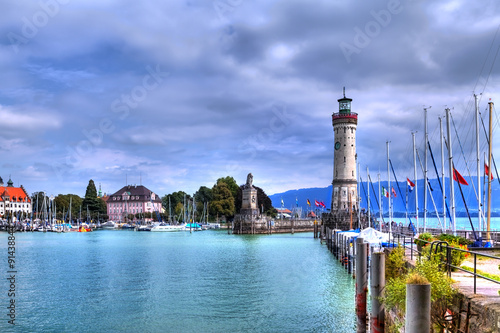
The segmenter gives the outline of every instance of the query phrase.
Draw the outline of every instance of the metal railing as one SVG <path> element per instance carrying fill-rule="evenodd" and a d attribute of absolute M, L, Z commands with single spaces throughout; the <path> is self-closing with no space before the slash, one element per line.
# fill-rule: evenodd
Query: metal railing
<path fill-rule="evenodd" d="M 477 277 L 500 285 L 500 281 L 495 280 L 483 275 L 477 273 L 477 261 L 478 257 L 484 257 L 498 260 L 500 265 L 500 257 L 454 247 L 450 246 L 446 241 L 436 241 L 430 242 L 420 239 L 417 240 L 420 242 L 431 245 L 430 251 L 435 250 L 437 254 L 438 246 L 441 253 L 446 254 L 441 257 L 440 263 L 444 265 L 448 276 L 451 277 L 452 270 L 454 269 L 473 275 L 473 286 L 474 294 L 477 294 Z M 415 237 L 402 234 L 393 234 L 392 243 L 395 247 L 396 244 L 400 246 L 402 244 L 405 249 L 410 249 L 410 260 L 413 260 L 414 254 L 415 252 L 420 257 L 424 254 L 420 251 L 415 243 L 416 238 Z M 467 270 L 452 264 L 452 251 L 458 251 L 473 256 L 473 271 Z M 435 249 L 432 245 L 436 245 Z M 441 259 L 445 258 L 445 260 Z"/>

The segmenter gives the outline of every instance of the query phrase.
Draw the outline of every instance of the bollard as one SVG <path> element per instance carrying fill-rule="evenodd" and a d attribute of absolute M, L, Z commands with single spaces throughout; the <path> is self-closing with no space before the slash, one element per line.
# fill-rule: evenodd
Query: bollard
<path fill-rule="evenodd" d="M 368 281 L 367 271 L 366 266 L 367 268 L 367 248 L 368 244 L 364 243 L 363 238 L 357 238 L 356 243 L 356 303 L 357 325 L 357 332 L 362 333 L 366 332 L 367 318 L 367 279 Z"/>
<path fill-rule="evenodd" d="M 408 333 L 430 332 L 431 325 L 430 324 L 431 300 L 431 284 L 407 284 L 406 289 L 406 315 L 405 332 Z"/>
<path fill-rule="evenodd" d="M 338 258 L 337 245 L 337 239 L 338 235 L 337 231 L 334 231 L 333 240 L 333 253 L 336 258 Z"/>
<path fill-rule="evenodd" d="M 385 252 L 374 252 L 372 255 L 372 264 L 370 272 L 371 302 L 371 317 L 370 315 L 371 329 L 371 333 L 383 333 L 385 330 L 385 310 L 383 304 L 382 305 L 378 298 L 383 296 L 383 292 L 385 288 Z"/>
<path fill-rule="evenodd" d="M 352 261 L 353 259 L 352 254 L 352 250 L 349 242 L 348 253 L 348 274 L 352 274 Z"/>

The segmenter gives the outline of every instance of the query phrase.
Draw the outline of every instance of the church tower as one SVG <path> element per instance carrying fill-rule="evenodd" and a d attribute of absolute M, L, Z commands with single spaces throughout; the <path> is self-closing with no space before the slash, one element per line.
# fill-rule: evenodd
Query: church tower
<path fill-rule="evenodd" d="M 351 112 L 351 105 L 352 99 L 345 97 L 345 87 L 343 93 L 343 98 L 338 99 L 339 105 L 339 113 L 332 113 L 332 122 L 334 134 L 334 166 L 332 199 L 331 210 L 332 213 L 343 211 L 344 212 L 353 207 L 357 209 L 357 184 L 356 167 L 357 163 L 356 144 L 357 113 Z"/>

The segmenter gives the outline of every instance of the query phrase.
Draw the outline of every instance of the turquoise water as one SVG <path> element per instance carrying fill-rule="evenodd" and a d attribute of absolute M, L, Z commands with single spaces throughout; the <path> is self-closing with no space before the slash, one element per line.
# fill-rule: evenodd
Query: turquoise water
<path fill-rule="evenodd" d="M 0 332 L 116 332 L 355 332 L 354 281 L 319 241 L 313 239 L 312 233 L 296 234 L 242 236 L 230 235 L 223 231 L 162 233 L 123 231 L 99 231 L 91 233 L 16 233 L 16 326 L 7 324 L 8 282 L 5 277 L 0 284 Z M 2 254 L 0 268 L 7 278 L 7 233 L 2 233 L 0 248 Z"/>
<path fill-rule="evenodd" d="M 452 229 L 450 220 L 448 217 L 445 222 L 442 217 L 440 220 L 434 217 L 428 217 L 426 220 L 426 227 L 431 228 L 441 228 L 445 223 L 448 230 Z M 472 230 L 470 220 L 466 217 L 456 217 L 456 230 Z M 490 231 L 500 231 L 500 217 L 492 217 L 490 223 Z M 472 223 L 476 231 L 480 231 L 477 217 L 471 217 Z M 398 223 L 401 222 L 407 226 L 410 220 L 405 220 L 405 218 L 394 217 L 393 220 Z M 424 228 L 424 221 L 423 217 L 419 217 L 419 228 Z M 486 232 L 486 222 L 484 222 L 482 230 Z M 412 215 L 411 221 L 415 224 L 417 223 L 414 217 Z M 387 216 L 384 221 L 388 221 Z M 378 218 L 378 215 L 375 216 Z"/>

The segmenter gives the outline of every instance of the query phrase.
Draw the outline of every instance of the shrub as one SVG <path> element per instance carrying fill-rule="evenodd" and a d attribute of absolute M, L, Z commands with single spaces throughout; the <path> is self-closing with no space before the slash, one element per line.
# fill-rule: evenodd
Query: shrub
<path fill-rule="evenodd" d="M 431 242 L 432 242 L 433 238 L 432 234 L 427 232 L 419 235 L 419 237 L 414 241 L 417 246 L 424 247 Z"/>
<path fill-rule="evenodd" d="M 451 281 L 439 268 L 439 261 L 433 256 L 431 259 L 418 261 L 416 267 L 405 274 L 388 279 L 385 290 L 385 295 L 381 300 L 388 309 L 394 308 L 401 315 L 405 313 L 406 289 L 406 284 L 410 282 L 421 281 L 427 280 L 431 285 L 431 296 L 432 306 L 436 313 L 440 313 L 452 304 L 451 303 L 456 291 L 452 288 Z"/>
<path fill-rule="evenodd" d="M 413 271 L 413 272 L 409 274 L 406 280 L 406 283 L 409 284 L 420 285 L 424 285 L 429 284 L 429 282 L 426 278 L 415 271 Z"/>
<path fill-rule="evenodd" d="M 439 240 L 445 241 L 449 243 L 449 244 L 454 243 L 455 243 L 462 246 L 467 246 L 472 244 L 473 242 L 463 237 L 459 236 L 455 236 L 448 234 L 440 234 L 438 237 Z"/>
<path fill-rule="evenodd" d="M 425 247 L 422 252 L 426 257 L 431 258 L 431 257 L 443 263 L 447 261 L 446 247 L 442 246 L 436 246 L 432 248 L 432 253 L 430 253 L 432 247 Z M 460 251 L 451 249 L 451 265 L 456 267 L 460 267 L 466 258 L 469 254 L 465 252 Z M 455 241 L 451 241 L 453 242 L 448 242 L 448 246 L 452 248 L 458 248 L 466 250 L 467 249 L 466 245 L 461 245 Z M 444 271 L 446 270 L 446 266 L 442 264 L 442 270 Z M 452 267 L 451 270 L 456 272 L 456 268 Z"/>
<path fill-rule="evenodd" d="M 399 246 L 392 249 L 389 254 L 386 255 L 386 268 L 385 272 L 387 281 L 388 279 L 403 275 L 407 272 L 405 256 L 405 249 Z"/>

